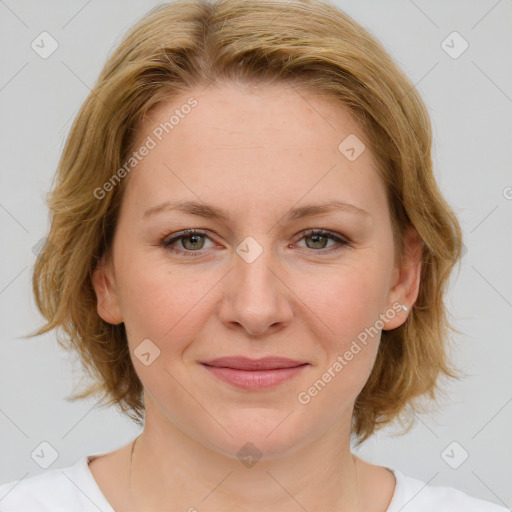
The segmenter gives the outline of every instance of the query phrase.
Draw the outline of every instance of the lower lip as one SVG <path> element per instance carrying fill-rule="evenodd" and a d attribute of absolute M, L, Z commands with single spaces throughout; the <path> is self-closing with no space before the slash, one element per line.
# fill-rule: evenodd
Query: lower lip
<path fill-rule="evenodd" d="M 308 365 L 304 364 L 296 367 L 265 370 L 244 370 L 222 367 L 214 367 L 203 364 L 204 367 L 217 377 L 222 380 L 243 389 L 254 391 L 272 388 L 288 380 L 297 375 Z"/>

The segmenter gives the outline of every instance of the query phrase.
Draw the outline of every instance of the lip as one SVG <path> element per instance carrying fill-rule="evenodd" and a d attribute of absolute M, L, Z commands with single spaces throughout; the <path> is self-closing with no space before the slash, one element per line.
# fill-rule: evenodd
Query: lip
<path fill-rule="evenodd" d="M 241 370 L 270 370 L 296 367 L 305 364 L 305 362 L 281 357 L 266 357 L 258 359 L 254 359 L 243 356 L 229 356 L 201 362 L 203 364 L 214 367 L 219 367 L 236 369 Z"/>
<path fill-rule="evenodd" d="M 310 364 L 286 358 L 270 357 L 259 359 L 253 359 L 245 357 L 226 357 L 203 362 L 200 363 L 211 373 L 218 378 L 239 388 L 252 391 L 267 389 L 274 387 L 292 378 L 302 372 Z"/>

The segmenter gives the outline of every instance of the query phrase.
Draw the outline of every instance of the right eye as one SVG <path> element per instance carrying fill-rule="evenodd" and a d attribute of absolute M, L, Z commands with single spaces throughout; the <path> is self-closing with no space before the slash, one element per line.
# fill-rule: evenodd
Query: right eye
<path fill-rule="evenodd" d="M 162 246 L 171 251 L 178 254 L 195 257 L 201 255 L 204 244 L 204 238 L 208 238 L 205 231 L 194 229 L 189 229 L 176 234 L 170 238 L 167 236 L 162 242 Z M 181 242 L 182 248 L 172 247 L 177 242 Z"/>

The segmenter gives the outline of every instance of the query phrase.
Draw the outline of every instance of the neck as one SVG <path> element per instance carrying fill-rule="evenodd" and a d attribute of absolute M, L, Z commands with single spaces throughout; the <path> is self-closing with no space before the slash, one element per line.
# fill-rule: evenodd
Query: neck
<path fill-rule="evenodd" d="M 341 450 L 342 442 L 332 444 L 332 439 L 322 439 L 287 456 L 269 459 L 245 457 L 243 461 L 209 449 L 185 435 L 180 429 L 170 427 L 171 436 L 162 437 L 158 428 L 150 428 L 146 422 L 144 431 L 132 444 L 130 467 L 130 489 L 134 511 L 165 510 L 172 504 L 173 509 L 192 511 L 204 509 L 229 511 L 244 510 L 248 512 L 278 511 L 288 511 L 292 508 L 308 510 L 335 510 L 346 512 L 356 512 L 363 510 L 359 484 L 357 460 L 351 453 L 349 441 L 346 450 Z"/>

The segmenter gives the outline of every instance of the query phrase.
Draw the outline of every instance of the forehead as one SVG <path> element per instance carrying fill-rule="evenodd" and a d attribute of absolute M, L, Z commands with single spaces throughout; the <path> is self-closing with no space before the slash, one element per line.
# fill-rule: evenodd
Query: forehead
<path fill-rule="evenodd" d="M 170 122 L 173 113 L 177 114 L 164 136 L 173 133 L 176 144 L 182 138 L 186 138 L 188 143 L 197 142 L 203 147 L 212 145 L 228 150 L 243 149 L 236 144 L 257 149 L 262 142 L 269 149 L 281 147 L 283 143 L 292 148 L 316 148 L 324 150 L 328 144 L 335 145 L 332 149 L 337 151 L 337 139 L 344 133 L 357 133 L 359 138 L 364 139 L 364 135 L 347 109 L 338 101 L 333 98 L 286 84 L 258 85 L 216 84 L 192 89 L 177 96 L 165 103 L 161 103 L 150 113 L 139 131 L 140 136 L 149 133 L 153 127 Z M 193 99 L 196 104 L 193 108 L 186 107 Z M 325 136 L 328 132 L 331 136 L 327 141 Z M 181 110 L 188 113 L 179 115 Z"/>
<path fill-rule="evenodd" d="M 249 205 L 272 208 L 282 203 L 288 205 L 298 203 L 303 198 L 308 204 L 317 199 L 354 199 L 358 206 L 366 209 L 382 200 L 385 191 L 369 149 L 365 149 L 357 159 L 351 161 L 340 150 L 340 144 L 349 137 L 356 137 L 362 146 L 365 137 L 358 125 L 344 107 L 333 99 L 286 85 L 243 86 L 226 85 L 219 87 L 197 87 L 157 106 L 139 127 L 135 150 L 151 137 L 155 146 L 130 175 L 131 188 L 136 188 L 138 201 L 145 209 L 158 203 L 174 199 L 216 200 L 217 204 L 226 206 L 237 203 L 246 215 Z"/>

